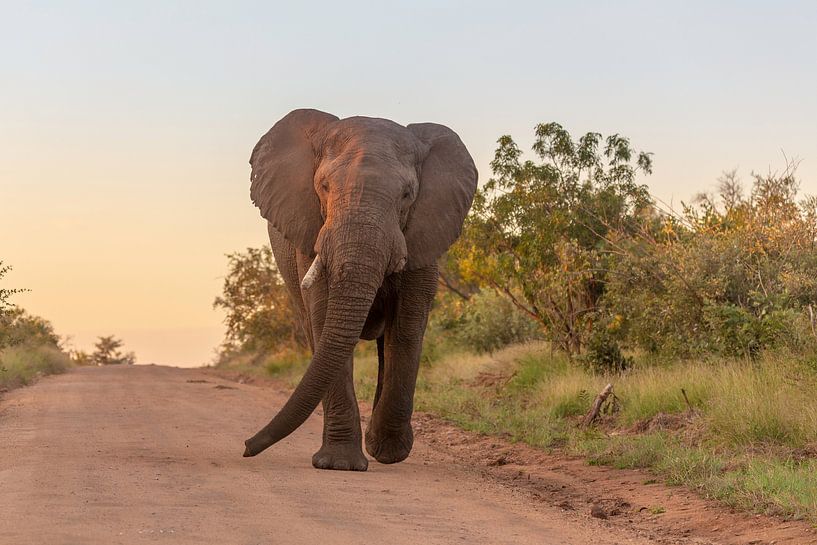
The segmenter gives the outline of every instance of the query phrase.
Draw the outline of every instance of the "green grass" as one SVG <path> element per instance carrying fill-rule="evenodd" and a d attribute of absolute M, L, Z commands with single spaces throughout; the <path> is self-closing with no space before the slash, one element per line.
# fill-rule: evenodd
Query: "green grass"
<path fill-rule="evenodd" d="M 252 376 L 275 377 L 292 387 L 296 386 L 308 364 L 311 358 L 307 352 L 286 349 L 275 353 L 253 352 L 236 352 L 222 357 L 220 362 L 216 364 L 217 368 Z"/>
<path fill-rule="evenodd" d="M 703 495 L 737 508 L 817 521 L 817 396 L 811 395 L 817 386 L 817 370 L 812 362 L 783 354 L 770 354 L 754 362 L 720 359 L 637 365 L 623 376 L 597 376 L 540 342 L 510 347 L 490 355 L 476 355 L 460 349 L 436 346 L 423 357 L 415 399 L 415 409 L 434 413 L 469 431 L 497 435 L 538 447 L 585 457 L 590 464 L 648 469 L 667 484 L 691 486 Z M 595 428 L 583 431 L 575 426 L 597 393 L 610 381 L 619 402 L 618 411 Z M 357 397 L 371 401 L 376 387 L 377 361 L 372 343 L 364 343 L 356 351 L 355 370 Z M 255 360 L 255 366 L 295 384 L 309 359 L 304 355 Z M 667 427 L 645 425 L 659 417 L 673 426 Z M 685 390 L 696 415 L 691 417 L 681 389 Z"/>
<path fill-rule="evenodd" d="M 592 464 L 649 469 L 667 483 L 694 487 L 704 495 L 741 509 L 817 521 L 817 398 L 809 395 L 817 385 L 817 375 L 808 363 L 786 355 L 769 355 L 756 362 L 717 360 L 645 365 L 620 376 L 597 376 L 540 343 L 509 348 L 491 356 L 456 353 L 443 356 L 421 369 L 416 398 L 416 408 L 439 415 L 470 431 L 503 436 L 538 447 L 584 456 Z M 598 428 L 580 431 L 575 425 L 607 382 L 612 382 L 620 404 L 619 411 Z M 632 432 L 634 425 L 646 422 L 660 414 L 666 421 L 680 423 L 680 429 L 654 429 L 640 433 Z M 358 381 L 368 394 L 372 390 L 371 368 L 363 367 Z M 506 378 L 486 385 L 476 379 L 482 374 Z M 697 416 L 690 420 L 683 387 Z"/>
<path fill-rule="evenodd" d="M 7 348 L 0 352 L 0 389 L 10 389 L 30 384 L 40 376 L 65 372 L 72 365 L 69 356 L 54 346 L 46 345 L 34 346 L 21 345 Z"/>

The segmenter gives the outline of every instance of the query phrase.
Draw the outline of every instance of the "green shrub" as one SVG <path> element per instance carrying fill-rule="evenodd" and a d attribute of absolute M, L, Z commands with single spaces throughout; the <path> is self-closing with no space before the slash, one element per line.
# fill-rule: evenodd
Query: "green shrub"
<path fill-rule="evenodd" d="M 582 361 L 584 361 L 591 371 L 601 374 L 620 373 L 630 367 L 632 362 L 631 358 L 624 356 L 618 341 L 611 332 L 609 325 L 605 322 L 601 322 L 597 324 L 588 340 L 586 353 L 582 357 Z"/>
<path fill-rule="evenodd" d="M 798 336 L 802 314 L 794 309 L 780 309 L 764 310 L 755 314 L 746 308 L 731 304 L 710 305 L 705 308 L 704 315 L 706 324 L 711 332 L 713 349 L 726 356 L 756 357 L 762 349 L 784 347 L 800 348 L 803 343 Z"/>
<path fill-rule="evenodd" d="M 7 346 L 12 346 L 25 343 L 32 346 L 47 345 L 59 347 L 61 339 L 56 334 L 51 323 L 44 319 L 31 315 L 19 307 L 10 307 L 0 317 L 0 348 Z"/>
<path fill-rule="evenodd" d="M 806 352 L 815 350 L 815 324 L 812 312 L 817 290 L 817 253 L 814 248 L 817 225 L 817 198 L 797 202 L 797 181 L 792 167 L 781 174 L 755 175 L 750 196 L 744 197 L 733 172 L 721 180 L 720 205 L 711 197 L 700 198 L 695 206 L 685 206 L 682 214 L 671 213 L 644 224 L 638 237 L 619 236 L 615 241 L 616 249 L 603 299 L 606 309 L 623 318 L 622 337 L 630 347 L 677 357 L 688 357 L 709 354 L 756 358 L 763 350 L 785 348 Z"/>
<path fill-rule="evenodd" d="M 55 346 L 44 344 L 35 345 L 25 344 L 19 344 L 0 351 L 0 387 L 7 389 L 28 385 L 40 376 L 62 373 L 72 366 L 71 361 L 67 354 Z"/>
<path fill-rule="evenodd" d="M 72 365 L 70 358 L 61 348 L 61 339 L 55 333 L 52 325 L 46 320 L 29 314 L 19 307 L 7 306 L 0 310 L 0 389 L 9 389 L 30 384 L 39 376 L 64 372 Z M 0 264 L 0 277 L 4 269 Z"/>
<path fill-rule="evenodd" d="M 500 296 L 492 290 L 484 290 L 472 296 L 463 306 L 461 318 L 452 324 L 453 336 L 457 343 L 477 353 L 492 352 L 509 345 L 539 338 L 539 328 L 533 320 L 517 308 L 506 298 Z"/>
<path fill-rule="evenodd" d="M 272 376 L 285 376 L 303 372 L 306 368 L 310 361 L 310 356 L 306 351 L 288 347 L 274 354 L 269 354 L 264 356 L 262 365 L 268 374 Z"/>

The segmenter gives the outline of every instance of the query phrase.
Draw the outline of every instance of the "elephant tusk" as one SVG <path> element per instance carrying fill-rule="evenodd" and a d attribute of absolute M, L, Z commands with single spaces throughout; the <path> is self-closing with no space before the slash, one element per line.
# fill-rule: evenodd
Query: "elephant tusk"
<path fill-rule="evenodd" d="M 323 271 L 323 267 L 319 253 L 315 258 L 309 269 L 307 271 L 301 283 L 301 288 L 308 291 L 321 275 Z"/>

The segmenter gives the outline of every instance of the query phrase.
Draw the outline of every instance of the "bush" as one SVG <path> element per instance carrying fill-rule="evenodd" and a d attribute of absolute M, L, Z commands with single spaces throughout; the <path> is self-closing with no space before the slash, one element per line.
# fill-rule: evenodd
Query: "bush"
<path fill-rule="evenodd" d="M 31 315 L 19 307 L 10 307 L 0 317 L 0 347 L 24 344 L 31 346 L 49 345 L 59 348 L 60 344 L 60 338 L 54 331 L 52 324 L 43 318 Z"/>
<path fill-rule="evenodd" d="M 753 358 L 757 357 L 762 349 L 788 346 L 797 349 L 801 343 L 797 334 L 802 327 L 797 323 L 803 319 L 802 314 L 792 309 L 779 309 L 755 315 L 747 309 L 731 304 L 711 305 L 705 309 L 705 318 L 713 338 L 713 346 L 719 353 L 729 356 L 747 356 Z"/>
<path fill-rule="evenodd" d="M 682 214 L 670 213 L 643 225 L 637 238 L 616 233 L 615 245 L 617 249 L 603 298 L 605 309 L 623 317 L 621 337 L 629 347 L 677 357 L 688 357 L 709 354 L 755 358 L 765 349 L 787 348 L 806 352 L 815 350 L 815 323 L 809 319 L 817 287 L 817 203 L 814 199 L 796 200 L 797 183 L 791 166 L 782 174 L 755 175 L 751 194 L 744 199 L 734 172 L 721 179 L 721 205 L 715 203 L 715 197 L 701 197 L 695 206 L 685 206 Z"/>
<path fill-rule="evenodd" d="M 630 367 L 632 362 L 630 357 L 624 357 L 618 342 L 611 331 L 611 325 L 603 322 L 596 325 L 587 343 L 587 351 L 581 358 L 587 365 L 591 371 L 601 374 L 620 373 Z"/>
<path fill-rule="evenodd" d="M 63 372 L 71 366 L 71 360 L 61 347 L 61 339 L 55 332 L 50 322 L 39 317 L 30 315 L 25 311 L 9 302 L 10 296 L 27 290 L 0 288 L 0 391 L 29 384 L 39 376 Z M 11 268 L 5 266 L 0 260 L 0 280 Z"/>
<path fill-rule="evenodd" d="M 0 387 L 8 389 L 29 384 L 39 376 L 64 372 L 71 366 L 71 360 L 60 346 L 60 339 L 54 332 L 50 323 L 44 319 L 30 315 L 21 309 L 15 307 L 6 313 L 5 318 L 0 325 L 0 345 L 5 344 L 5 348 L 0 349 Z"/>
<path fill-rule="evenodd" d="M 37 345 L 19 344 L 0 351 L 0 388 L 8 389 L 28 385 L 40 376 L 61 373 L 65 371 L 71 367 L 71 361 L 67 354 L 54 345 L 42 344 Z"/>
<path fill-rule="evenodd" d="M 509 345 L 539 338 L 540 334 L 538 324 L 516 307 L 506 298 L 499 295 L 493 290 L 483 290 L 471 296 L 467 301 L 457 297 L 443 295 L 443 301 L 439 304 L 432 318 L 430 345 L 440 344 L 440 338 L 435 338 L 435 329 L 438 337 L 441 331 L 447 332 L 450 339 L 457 345 L 477 353 L 492 352 Z"/>

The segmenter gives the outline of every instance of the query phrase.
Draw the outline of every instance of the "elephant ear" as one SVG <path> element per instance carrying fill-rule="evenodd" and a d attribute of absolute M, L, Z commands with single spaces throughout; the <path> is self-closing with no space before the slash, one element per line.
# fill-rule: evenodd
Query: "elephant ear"
<path fill-rule="evenodd" d="M 263 217 L 290 242 L 307 255 L 313 255 L 315 242 L 322 224 L 322 219 L 319 199 L 314 188 L 314 175 L 317 162 L 316 137 L 331 123 L 338 120 L 334 115 L 311 109 L 297 109 L 288 114 L 274 125 L 257 143 L 250 158 L 251 170 L 251 198 Z"/>
<path fill-rule="evenodd" d="M 404 232 L 407 249 L 407 269 L 417 269 L 434 264 L 438 259 L 460 235 L 463 223 L 471 205 L 477 185 L 478 174 L 472 158 L 457 134 L 446 126 L 432 123 L 418 123 L 406 127 L 430 148 L 421 167 L 418 196 L 413 204 Z"/>

